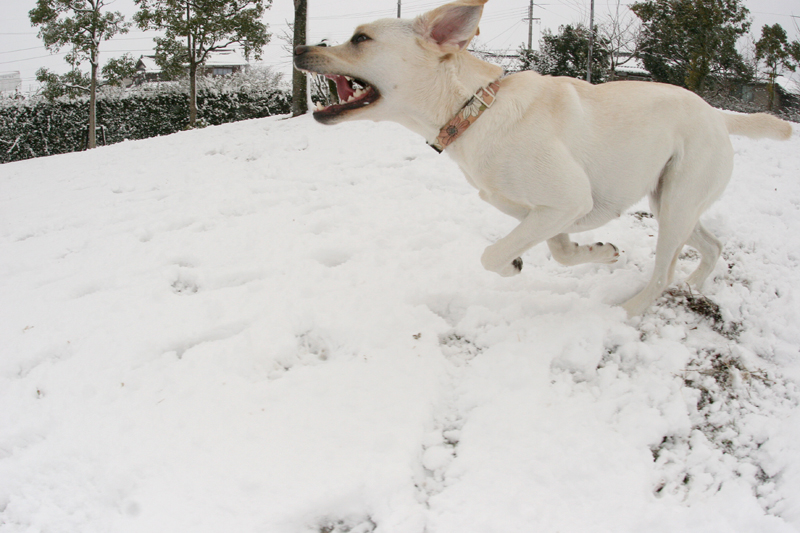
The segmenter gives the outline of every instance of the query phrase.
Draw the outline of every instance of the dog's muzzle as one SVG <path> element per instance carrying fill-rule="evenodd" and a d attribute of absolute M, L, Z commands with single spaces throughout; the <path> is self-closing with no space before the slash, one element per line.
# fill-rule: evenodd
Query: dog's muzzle
<path fill-rule="evenodd" d="M 328 47 L 328 45 L 323 42 L 316 45 L 299 45 L 294 48 L 294 65 L 297 69 L 314 73 L 322 73 L 322 58 L 321 58 L 312 53 L 315 49 Z"/>

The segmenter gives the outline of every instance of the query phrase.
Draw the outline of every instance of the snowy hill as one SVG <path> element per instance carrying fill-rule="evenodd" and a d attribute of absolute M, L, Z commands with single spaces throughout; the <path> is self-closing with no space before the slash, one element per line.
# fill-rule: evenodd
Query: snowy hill
<path fill-rule="evenodd" d="M 628 320 L 617 306 L 645 283 L 652 267 L 656 225 L 643 203 L 604 228 L 575 237 L 580 242 L 611 241 L 624 252 L 618 264 L 564 267 L 549 259 L 545 245 L 529 251 L 520 277 L 502 278 L 480 268 L 482 249 L 511 229 L 515 222 L 480 201 L 452 162 L 397 125 L 365 123 L 323 128 L 311 120 L 270 118 L 0 166 L 0 532 L 265 532 L 269 533 L 792 532 L 800 531 L 800 363 L 800 135 L 785 143 L 734 138 L 737 170 L 725 195 L 703 218 L 726 246 L 702 297 L 678 288 L 641 319 Z M 680 280 L 692 270 L 697 258 L 688 248 L 678 265 Z"/>

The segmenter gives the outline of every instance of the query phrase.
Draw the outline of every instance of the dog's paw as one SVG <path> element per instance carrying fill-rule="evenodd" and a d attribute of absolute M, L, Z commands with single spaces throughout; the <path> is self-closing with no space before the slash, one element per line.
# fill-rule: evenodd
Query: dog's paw
<path fill-rule="evenodd" d="M 504 277 L 511 277 L 521 273 L 523 263 L 522 258 L 518 257 L 508 264 L 496 273 Z"/>
<path fill-rule="evenodd" d="M 619 260 L 620 252 L 618 248 L 613 243 L 606 243 L 598 242 L 593 245 L 589 245 L 588 249 L 592 258 L 592 262 L 610 264 L 617 262 Z"/>
<path fill-rule="evenodd" d="M 645 290 L 641 292 L 622 304 L 620 305 L 626 312 L 628 317 L 631 318 L 643 315 L 652 303 L 654 299 L 647 294 Z"/>
<path fill-rule="evenodd" d="M 509 264 L 502 268 L 495 271 L 500 275 L 504 277 L 511 277 L 516 275 L 520 273 L 522 269 L 523 264 L 522 259 L 518 257 Z"/>
<path fill-rule="evenodd" d="M 488 258 L 486 252 L 482 258 L 482 263 L 485 269 L 489 271 L 494 272 L 504 277 L 509 277 L 517 275 L 521 272 L 523 265 L 522 258 L 518 257 L 509 263 L 506 263 L 502 265 L 493 264 Z"/>

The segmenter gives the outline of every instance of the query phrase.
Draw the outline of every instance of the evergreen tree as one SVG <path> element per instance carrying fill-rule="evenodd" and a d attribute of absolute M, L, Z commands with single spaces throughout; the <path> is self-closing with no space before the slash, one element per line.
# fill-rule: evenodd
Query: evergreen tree
<path fill-rule="evenodd" d="M 800 65 L 800 41 L 794 41 L 787 46 L 787 50 L 790 56 L 796 64 Z"/>
<path fill-rule="evenodd" d="M 42 84 L 41 94 L 47 99 L 51 101 L 59 98 L 66 97 L 70 99 L 76 99 L 89 93 L 91 84 L 91 81 L 88 75 L 74 67 L 65 74 L 57 74 L 45 68 L 41 68 L 36 71 L 36 80 Z"/>
<path fill-rule="evenodd" d="M 36 80 L 42 84 L 41 94 L 47 99 L 51 101 L 64 97 L 71 99 L 77 99 L 90 93 L 91 87 L 91 77 L 79 69 L 76 64 L 72 69 L 64 74 L 57 74 L 45 68 L 40 68 L 36 73 Z M 125 80 L 133 80 L 136 73 L 136 65 L 133 58 L 129 53 L 117 58 L 111 58 L 101 69 L 102 77 L 96 80 L 95 86 L 98 90 L 104 86 L 122 86 Z"/>
<path fill-rule="evenodd" d="M 127 33 L 129 25 L 125 23 L 122 14 L 118 12 L 106 12 L 105 8 L 107 4 L 105 0 L 38 0 L 35 8 L 28 12 L 32 25 L 40 27 L 39 36 L 49 51 L 55 52 L 66 46 L 72 47 L 65 59 L 73 66 L 72 72 L 67 74 L 65 85 L 76 91 L 84 81 L 76 67 L 88 59 L 91 67 L 88 82 L 89 101 L 88 148 L 96 147 L 96 103 L 99 63 L 99 50 L 101 42 L 109 39 L 118 33 Z M 56 75 L 41 69 L 37 74 L 37 80 L 41 76 L 41 81 L 53 80 Z"/>
<path fill-rule="evenodd" d="M 538 52 L 529 48 L 523 43 L 518 50 L 519 70 L 523 71 L 526 70 L 536 70 L 535 66 L 538 56 Z M 544 31 L 549 33 L 549 29 Z"/>
<path fill-rule="evenodd" d="M 756 43 L 756 59 L 765 63 L 768 80 L 768 110 L 773 111 L 775 90 L 775 80 L 782 68 L 795 71 L 797 66 L 793 60 L 792 53 L 792 46 L 800 47 L 800 43 L 797 42 L 790 44 L 785 31 L 779 23 L 772 26 L 764 25 L 761 31 L 761 37 Z"/>
<path fill-rule="evenodd" d="M 122 56 L 115 58 L 109 59 L 102 69 L 103 84 L 113 86 L 122 87 L 127 83 L 132 82 L 137 73 L 136 62 L 131 54 L 127 53 Z"/>
<path fill-rule="evenodd" d="M 260 22 L 265 10 L 271 6 L 271 0 L 134 0 L 141 10 L 133 17 L 141 29 L 163 31 L 165 36 L 156 38 L 156 61 L 166 72 L 175 75 L 187 68 L 190 82 L 189 113 L 189 126 L 194 128 L 197 118 L 197 71 L 205 62 L 211 53 L 225 48 L 233 44 L 239 44 L 248 59 L 251 55 L 260 60 L 263 47 L 269 42 L 270 35 L 265 24 Z"/>
<path fill-rule="evenodd" d="M 548 30 L 544 30 L 539 51 L 528 50 L 523 44 L 519 49 L 520 63 L 521 70 L 535 70 L 543 75 L 564 76 L 585 79 L 588 55 L 589 29 L 581 24 L 575 26 L 569 25 L 559 27 L 558 33 L 554 34 Z M 593 83 L 601 83 L 607 78 L 610 58 L 607 39 L 598 35 L 596 27 L 595 32 L 592 59 Z"/>
<path fill-rule="evenodd" d="M 701 93 L 707 90 L 715 79 L 732 78 L 747 79 L 751 74 L 736 46 L 737 39 L 749 30 L 748 9 L 742 5 L 742 0 L 648 0 L 632 4 L 629 8 L 642 20 L 643 28 L 640 34 L 639 53 L 655 80 L 679 85 Z"/>

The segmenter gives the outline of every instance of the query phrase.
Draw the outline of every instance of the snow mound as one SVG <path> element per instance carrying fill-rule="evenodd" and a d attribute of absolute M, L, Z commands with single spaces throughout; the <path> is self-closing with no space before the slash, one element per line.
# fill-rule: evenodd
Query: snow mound
<path fill-rule="evenodd" d="M 357 533 L 616 532 L 787 532 L 800 530 L 800 435 L 798 348 L 800 344 L 800 136 L 785 143 L 734 138 L 737 170 L 725 196 L 703 218 L 724 242 L 724 254 L 701 295 L 677 285 L 643 318 L 628 320 L 618 306 L 650 277 L 657 226 L 643 203 L 604 228 L 575 237 L 581 242 L 611 241 L 624 252 L 618 264 L 563 267 L 550 260 L 543 245 L 527 252 L 522 275 L 505 279 L 482 270 L 479 259 L 484 247 L 511 230 L 515 222 L 481 202 L 452 162 L 397 125 L 364 123 L 323 127 L 310 120 L 271 117 L 0 167 L 0 532 L 182 532 Z M 679 261 L 678 281 L 685 278 L 699 259 L 688 247 Z"/>

